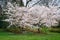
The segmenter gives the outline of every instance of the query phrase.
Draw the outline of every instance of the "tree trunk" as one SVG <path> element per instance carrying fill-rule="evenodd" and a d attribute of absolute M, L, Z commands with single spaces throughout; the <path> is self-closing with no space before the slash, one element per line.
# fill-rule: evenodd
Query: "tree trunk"
<path fill-rule="evenodd" d="M 23 1 L 24 0 L 16 0 L 17 2 L 20 6 L 24 6 Z"/>

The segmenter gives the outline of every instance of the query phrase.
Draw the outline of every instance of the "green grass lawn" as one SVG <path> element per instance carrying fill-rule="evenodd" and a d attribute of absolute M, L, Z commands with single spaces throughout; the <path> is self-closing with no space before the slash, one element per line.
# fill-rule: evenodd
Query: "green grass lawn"
<path fill-rule="evenodd" d="M 7 32 L 0 32 L 0 40 L 60 40 L 60 33 L 55 33 L 43 34 L 30 34 L 32 33 L 28 34 L 30 33 L 24 34 L 14 34 Z"/>

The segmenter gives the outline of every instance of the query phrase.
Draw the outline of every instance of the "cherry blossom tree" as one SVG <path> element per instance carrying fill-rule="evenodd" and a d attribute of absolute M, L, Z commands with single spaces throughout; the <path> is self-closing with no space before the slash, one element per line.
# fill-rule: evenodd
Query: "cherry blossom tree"
<path fill-rule="evenodd" d="M 41 27 L 41 25 L 45 25 L 47 27 L 57 26 L 59 23 L 60 22 L 60 8 L 58 6 L 52 6 L 52 5 L 49 5 L 49 7 L 48 6 L 41 5 L 39 6 L 39 5 L 34 6 L 30 8 L 30 7 L 21 7 L 16 4 L 12 4 L 9 1 L 7 5 L 7 12 L 6 13 L 9 19 L 4 20 L 10 22 L 10 25 L 8 26 L 8 28 L 11 27 L 11 25 L 14 25 L 18 27 L 23 27 L 24 29 L 27 29 L 30 30 L 31 32 L 32 28 L 36 28 L 38 31 L 39 27 Z M 30 29 L 31 29 L 31 30 Z M 36 30 L 35 31 L 36 31 Z"/>

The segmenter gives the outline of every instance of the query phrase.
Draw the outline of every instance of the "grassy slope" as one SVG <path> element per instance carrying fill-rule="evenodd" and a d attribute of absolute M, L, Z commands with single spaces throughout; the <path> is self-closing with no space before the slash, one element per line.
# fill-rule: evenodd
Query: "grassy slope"
<path fill-rule="evenodd" d="M 22 34 L 16 35 L 18 34 L 13 34 L 5 32 L 0 32 L 0 40 L 60 40 L 60 34 L 59 33 L 55 33 L 43 34 Z"/>

